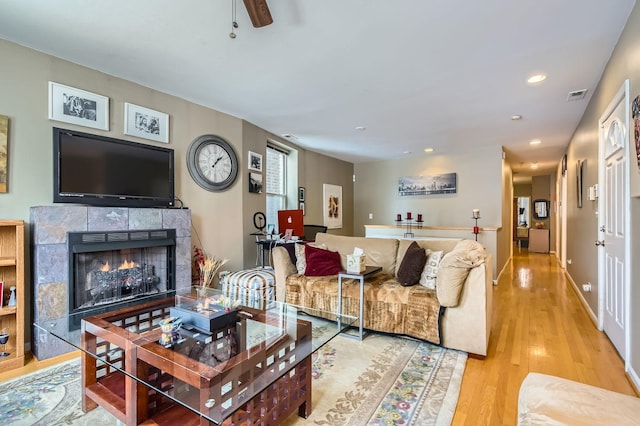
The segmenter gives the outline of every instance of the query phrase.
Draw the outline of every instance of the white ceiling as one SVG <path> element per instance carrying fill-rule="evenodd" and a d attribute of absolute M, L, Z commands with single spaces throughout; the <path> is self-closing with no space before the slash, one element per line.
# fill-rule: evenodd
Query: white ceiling
<path fill-rule="evenodd" d="M 233 0 L 0 0 L 0 37 L 212 108 L 246 120 L 277 135 L 292 134 L 297 145 L 345 160 L 355 162 L 428 155 L 422 149 L 433 146 L 436 154 L 488 146 L 504 146 L 509 161 L 519 175 L 546 174 L 555 169 L 585 109 L 636 0 L 267 0 L 275 23 L 258 29 L 252 27 L 242 0 L 237 0 L 237 38 L 230 38 Z M 548 75 L 547 81 L 534 86 L 526 84 L 527 77 L 540 71 Z M 569 91 L 589 89 L 584 100 L 567 102 Z M 537 161 L 541 167 L 532 174 L 530 161 Z M 543 143 L 533 148 L 528 142 L 538 137 Z M 519 122 L 509 119 L 514 113 L 524 116 Z"/>

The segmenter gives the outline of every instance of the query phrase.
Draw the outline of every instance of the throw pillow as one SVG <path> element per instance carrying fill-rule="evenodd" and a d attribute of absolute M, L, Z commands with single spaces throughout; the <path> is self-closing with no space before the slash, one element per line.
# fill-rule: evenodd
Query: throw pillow
<path fill-rule="evenodd" d="M 480 244 L 474 241 L 470 243 L 459 244 L 442 258 L 438 272 L 437 283 L 437 295 L 441 305 L 447 307 L 454 307 L 458 305 L 463 286 L 472 268 L 484 263 L 486 252 Z"/>
<path fill-rule="evenodd" d="M 340 254 L 337 252 L 314 247 L 308 244 L 305 249 L 306 267 L 304 275 L 309 276 L 320 276 L 335 275 L 342 271 L 342 268 L 340 260 Z"/>
<path fill-rule="evenodd" d="M 429 289 L 434 290 L 436 289 L 436 281 L 438 270 L 439 265 L 444 253 L 443 251 L 433 251 L 428 254 L 425 266 L 422 272 L 420 280 L 420 284 Z"/>
<path fill-rule="evenodd" d="M 420 280 L 421 275 L 426 263 L 427 257 L 424 249 L 422 248 L 414 241 L 409 246 L 403 258 L 397 273 L 397 279 L 400 284 L 404 286 L 409 286 L 417 284 Z"/>
<path fill-rule="evenodd" d="M 327 248 L 325 244 L 307 243 L 296 243 L 295 246 L 296 265 L 297 273 L 301 275 L 305 275 L 306 265 L 307 267 L 305 252 L 305 247 L 310 246 L 323 249 Z"/>

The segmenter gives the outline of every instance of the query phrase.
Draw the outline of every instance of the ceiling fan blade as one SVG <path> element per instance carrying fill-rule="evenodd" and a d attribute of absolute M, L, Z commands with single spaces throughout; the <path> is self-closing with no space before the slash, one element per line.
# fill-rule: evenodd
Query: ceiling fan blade
<path fill-rule="evenodd" d="M 258 28 L 269 25 L 274 22 L 273 20 L 268 6 L 266 0 L 243 0 L 249 16 L 254 27 Z"/>

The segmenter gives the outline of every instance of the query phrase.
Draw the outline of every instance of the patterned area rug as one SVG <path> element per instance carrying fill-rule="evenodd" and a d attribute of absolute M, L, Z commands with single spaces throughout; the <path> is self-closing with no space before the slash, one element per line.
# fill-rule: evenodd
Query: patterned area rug
<path fill-rule="evenodd" d="M 285 425 L 325 425 L 329 426 L 386 425 L 447 425 L 451 423 L 457 402 L 461 382 L 467 357 L 466 353 L 445 349 L 419 341 L 376 334 L 371 334 L 361 342 L 341 336 L 335 338 L 317 352 L 313 358 L 313 408 L 309 419 L 298 418 L 295 414 L 286 420 Z M 80 361 L 75 360 L 0 384 L 0 402 L 1 424 L 18 425 L 118 425 L 116 419 L 100 407 L 86 414 L 82 412 L 80 404 Z"/>

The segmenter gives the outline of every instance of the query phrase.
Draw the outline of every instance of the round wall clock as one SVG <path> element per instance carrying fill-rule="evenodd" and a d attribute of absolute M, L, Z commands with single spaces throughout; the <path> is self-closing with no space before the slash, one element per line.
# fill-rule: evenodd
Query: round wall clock
<path fill-rule="evenodd" d="M 215 135 L 204 135 L 195 139 L 189 147 L 187 154 L 187 164 L 188 170 L 191 176 L 196 183 L 203 188 L 210 191 L 223 191 L 229 188 L 236 181 L 238 170 L 238 161 L 237 156 L 233 148 L 227 141 L 220 137 Z"/>

